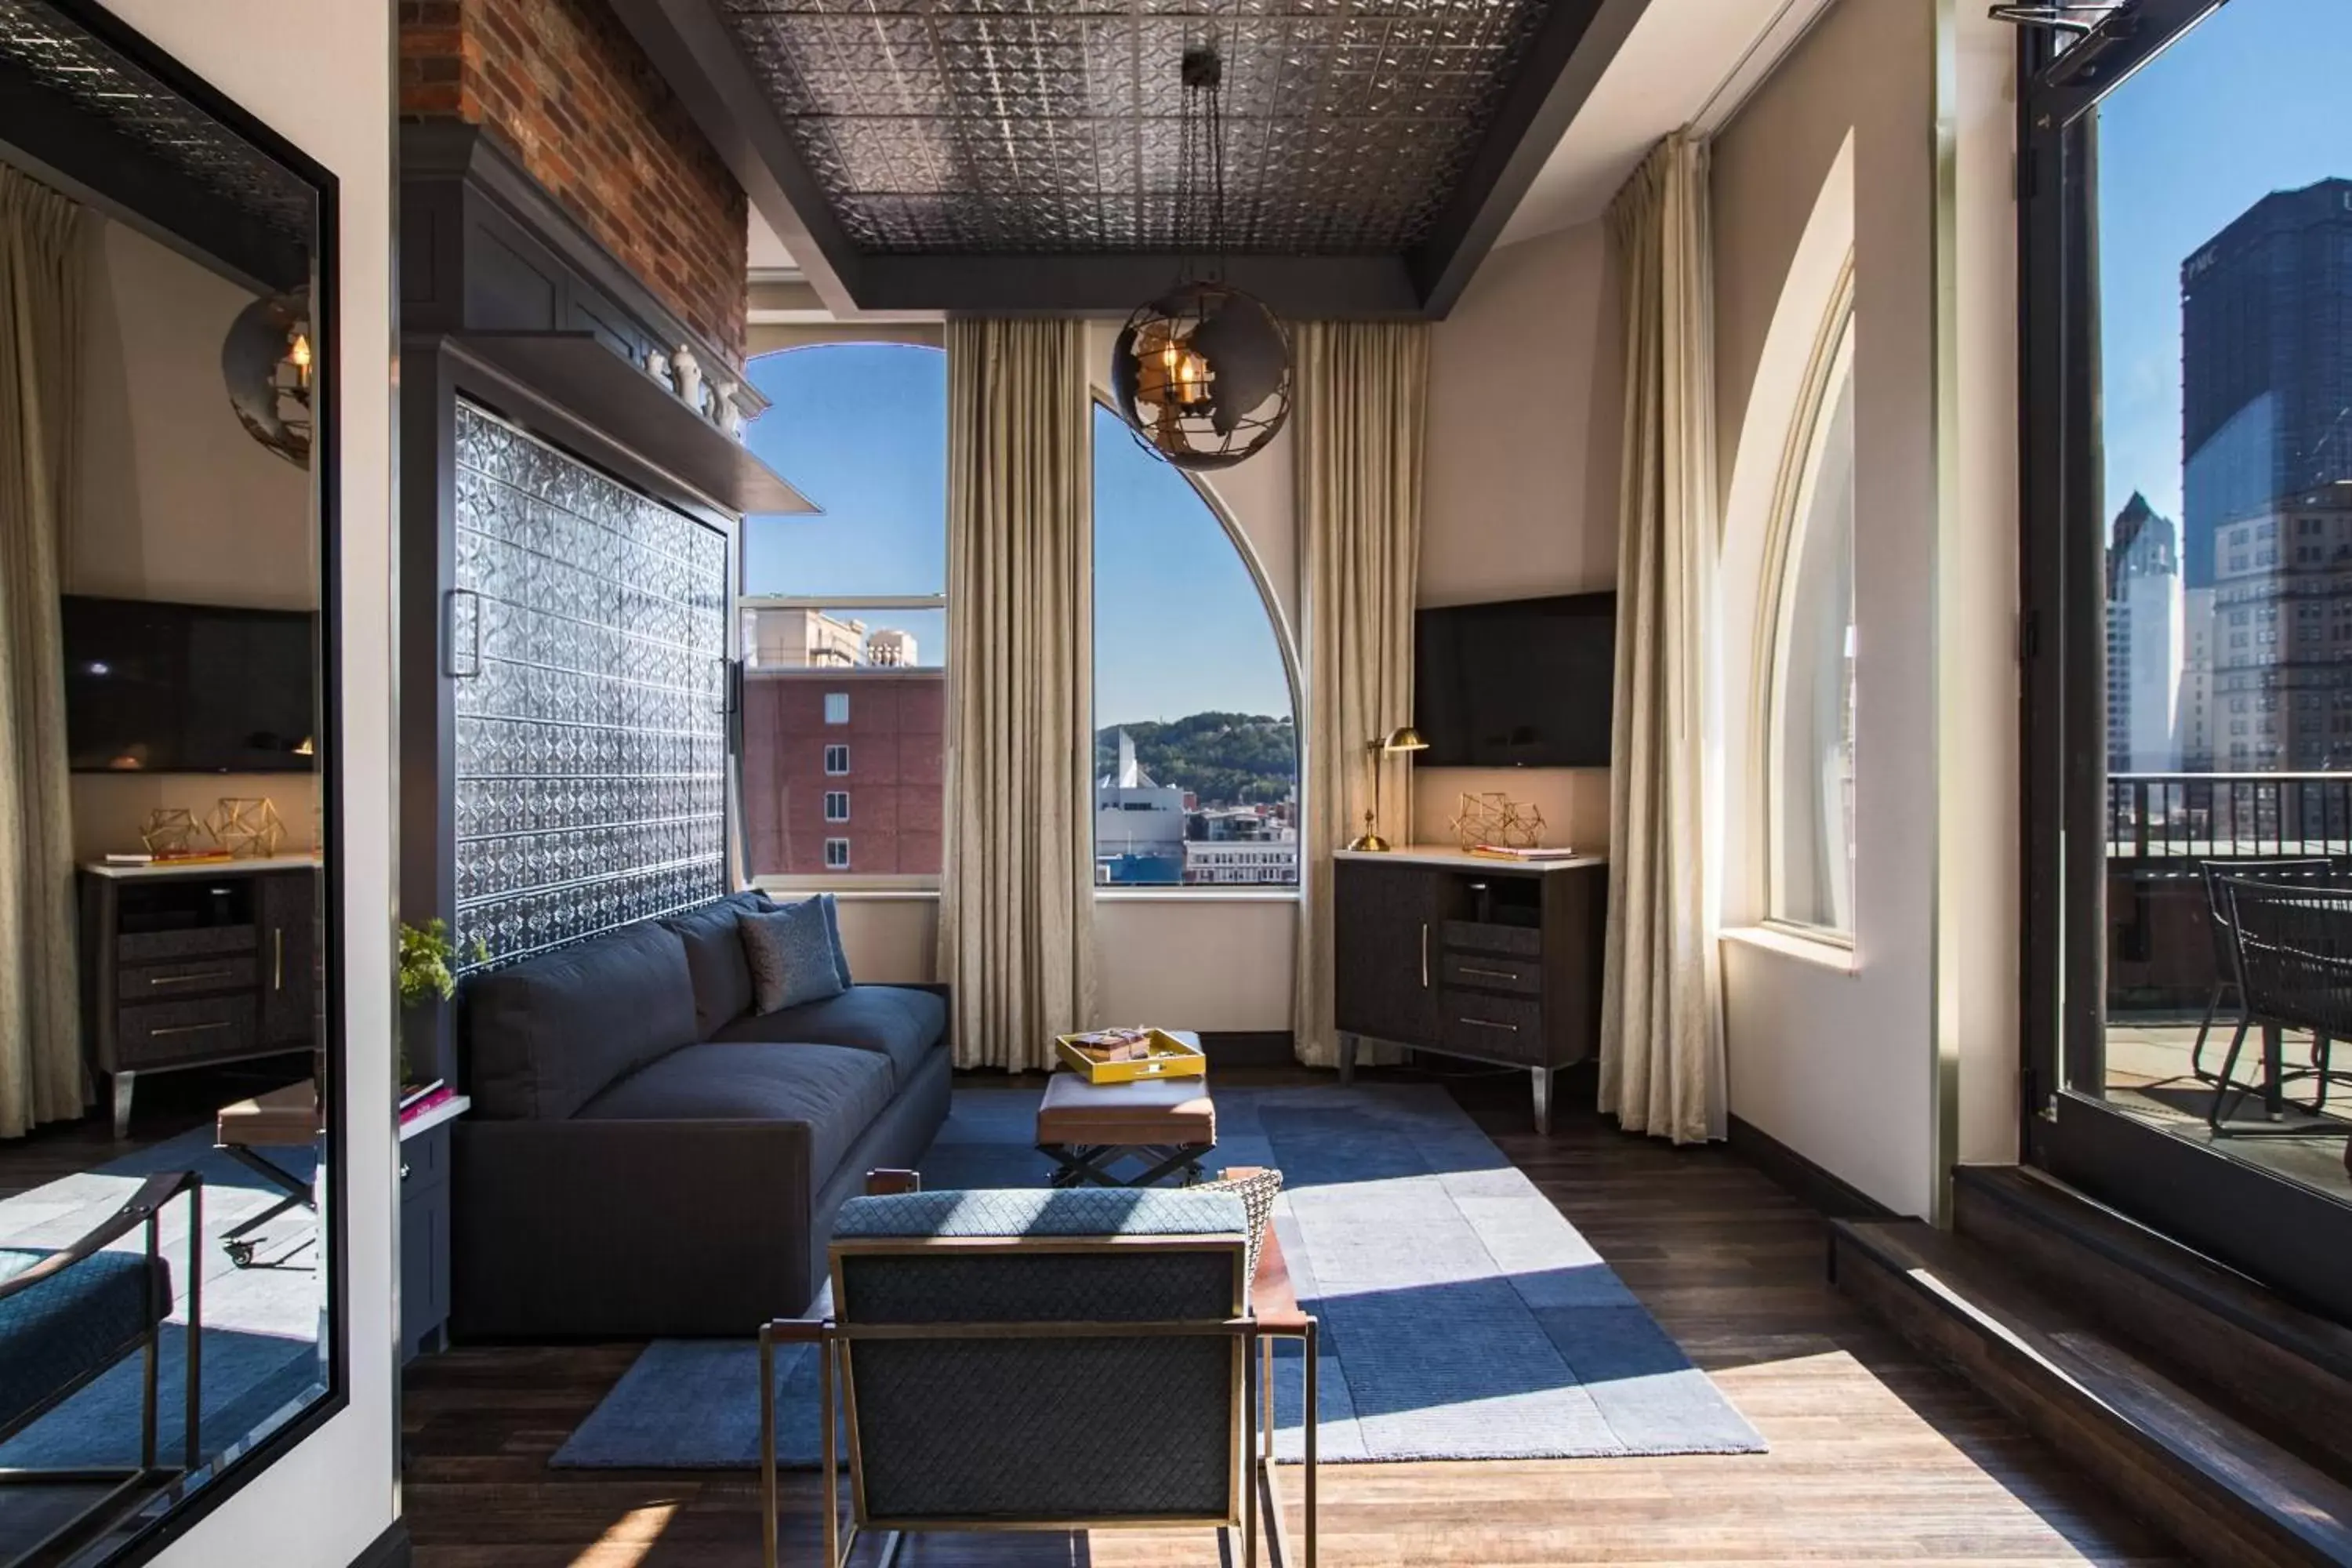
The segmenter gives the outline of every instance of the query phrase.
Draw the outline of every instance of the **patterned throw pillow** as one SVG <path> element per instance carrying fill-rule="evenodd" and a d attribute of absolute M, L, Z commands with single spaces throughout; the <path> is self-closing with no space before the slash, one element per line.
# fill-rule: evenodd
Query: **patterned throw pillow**
<path fill-rule="evenodd" d="M 756 1011 L 762 1015 L 839 994 L 845 990 L 825 910 L 816 900 L 808 900 L 765 913 L 743 913 L 739 923 L 753 983 Z"/>
<path fill-rule="evenodd" d="M 821 904 L 824 908 L 834 951 L 836 972 L 842 988 L 845 990 L 855 984 L 840 934 L 836 900 L 832 893 L 822 893 L 806 901 Z M 773 911 L 789 906 L 779 903 L 765 893 L 758 895 L 762 910 Z"/>
<path fill-rule="evenodd" d="M 1228 1191 L 1243 1198 L 1249 1228 L 1246 1261 L 1247 1277 L 1254 1289 L 1261 1250 L 1283 1183 L 1282 1172 L 1269 1168 L 1246 1176 L 1222 1179 L 1195 1185 L 1194 1191 Z"/>

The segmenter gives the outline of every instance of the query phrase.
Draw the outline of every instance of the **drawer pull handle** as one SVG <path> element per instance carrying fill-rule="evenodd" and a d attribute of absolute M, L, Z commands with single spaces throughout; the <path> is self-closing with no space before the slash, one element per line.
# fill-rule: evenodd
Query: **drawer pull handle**
<path fill-rule="evenodd" d="M 283 967 L 284 949 L 282 927 L 273 927 L 273 977 L 272 985 L 273 991 L 283 991 Z"/>
<path fill-rule="evenodd" d="M 1518 1032 L 1519 1026 L 1515 1024 L 1467 1016 L 1463 1016 L 1458 1019 L 1460 1023 L 1475 1026 L 1515 1033 Z"/>
<path fill-rule="evenodd" d="M 1517 972 L 1498 970 L 1464 964 L 1459 966 L 1459 973 L 1466 976 L 1507 981 L 1517 981 L 1523 977 Z"/>
<path fill-rule="evenodd" d="M 1430 985 L 1429 953 L 1429 925 L 1424 921 L 1420 927 L 1420 978 L 1422 988 L 1428 989 Z"/>
<path fill-rule="evenodd" d="M 234 973 L 233 969 L 224 968 L 171 975 L 152 976 L 147 980 L 151 987 L 200 983 L 207 981 L 230 978 Z"/>
<path fill-rule="evenodd" d="M 232 1026 L 226 1021 L 213 1021 L 190 1025 L 153 1027 L 145 1032 L 150 1038 L 159 1038 L 182 1036 L 226 1029 Z"/>

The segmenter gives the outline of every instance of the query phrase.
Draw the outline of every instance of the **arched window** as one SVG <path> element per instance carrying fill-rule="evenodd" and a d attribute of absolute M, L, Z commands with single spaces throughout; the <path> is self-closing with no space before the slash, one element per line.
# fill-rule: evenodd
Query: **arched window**
<path fill-rule="evenodd" d="M 1297 752 L 1290 672 L 1265 591 L 1223 521 L 1183 474 L 1139 445 L 1115 413 L 1098 405 L 1094 413 L 1095 709 L 1097 738 L 1096 857 L 1097 883 L 1114 887 L 1296 887 L 1298 880 Z"/>
<path fill-rule="evenodd" d="M 1855 847 L 1854 785 L 1855 679 L 1853 313 L 1850 269 L 1820 334 L 1790 438 L 1765 579 L 1776 595 L 1769 669 L 1766 799 L 1769 917 L 1815 934 L 1852 937 Z"/>
<path fill-rule="evenodd" d="M 743 619 L 742 812 L 751 872 L 773 882 L 935 878 L 940 868 L 947 639 L 946 558 L 946 360 L 935 346 L 838 342 L 783 351 L 752 360 L 749 377 L 772 406 L 749 428 L 748 446 L 823 509 L 814 515 L 750 517 L 744 524 L 740 611 Z"/>

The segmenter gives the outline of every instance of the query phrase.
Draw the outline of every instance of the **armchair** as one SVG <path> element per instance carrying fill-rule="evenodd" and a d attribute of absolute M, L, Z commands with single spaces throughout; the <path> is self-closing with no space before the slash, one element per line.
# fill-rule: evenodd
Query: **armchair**
<path fill-rule="evenodd" d="M 1256 1568 L 1260 1519 L 1279 1562 L 1290 1563 L 1275 1489 L 1266 1340 L 1279 1335 L 1307 1340 L 1307 1412 L 1313 1412 L 1314 1321 L 1295 1309 L 1263 1317 L 1252 1310 L 1248 1210 L 1239 1195 L 1213 1190 L 1106 1189 L 913 1192 L 901 1178 L 894 1193 L 852 1199 L 841 1209 L 830 1254 L 834 1316 L 770 1322 L 761 1331 L 764 1563 L 778 1563 L 774 1359 L 778 1345 L 813 1344 L 819 1372 L 824 1568 L 841 1568 L 861 1528 L 890 1531 L 1211 1526 L 1240 1541 L 1230 1560 Z M 845 1533 L 839 1518 L 837 1415 L 846 1411 L 853 1521 Z M 1306 1564 L 1315 1563 L 1315 1423 L 1306 1421 Z M 1264 1399 L 1264 1448 L 1256 1453 L 1252 1415 Z"/>
<path fill-rule="evenodd" d="M 109 1510 L 128 1510 L 143 1489 L 177 1472 L 159 1468 L 160 1330 L 173 1310 L 171 1271 L 161 1252 L 161 1212 L 168 1201 L 184 1194 L 188 1200 L 188 1323 L 183 1468 L 191 1471 L 199 1464 L 202 1191 L 196 1172 L 152 1174 L 117 1213 L 59 1251 L 0 1249 L 0 1441 L 13 1436 L 136 1351 L 144 1352 L 144 1378 L 139 1466 L 126 1470 L 0 1470 L 0 1485 L 98 1484 L 108 1489 L 8 1563 L 31 1560 Z M 144 1249 L 132 1253 L 105 1250 L 110 1244 L 143 1226 Z"/>

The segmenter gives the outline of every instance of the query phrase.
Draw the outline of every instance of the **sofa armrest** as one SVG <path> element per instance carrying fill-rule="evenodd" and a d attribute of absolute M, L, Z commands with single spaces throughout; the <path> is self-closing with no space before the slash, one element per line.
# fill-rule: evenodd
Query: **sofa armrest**
<path fill-rule="evenodd" d="M 763 1321 L 802 1313 L 821 1282 L 810 1279 L 807 1215 L 823 1173 L 809 1171 L 810 1130 L 798 1122 L 740 1121 L 465 1120 L 453 1127 L 452 1331 L 469 1338 L 614 1337 L 691 1333 L 748 1336 Z"/>

